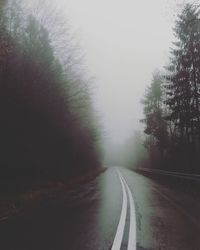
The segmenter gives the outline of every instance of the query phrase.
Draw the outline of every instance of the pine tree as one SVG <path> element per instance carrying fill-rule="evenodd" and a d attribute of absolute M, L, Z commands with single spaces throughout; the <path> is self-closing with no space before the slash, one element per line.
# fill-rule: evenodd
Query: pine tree
<path fill-rule="evenodd" d="M 167 128 L 167 124 L 163 117 L 163 101 L 162 80 L 161 76 L 158 72 L 153 75 L 153 79 L 151 85 L 147 89 L 146 94 L 143 100 L 144 110 L 145 119 L 143 121 L 145 124 L 145 128 L 144 132 L 151 137 L 152 137 L 151 142 L 151 144 L 147 143 L 146 145 L 149 150 L 150 152 L 151 150 L 151 145 L 152 147 L 156 145 L 161 154 L 161 158 L 163 158 L 164 154 L 164 149 L 166 148 L 167 144 L 168 135 Z M 149 142 L 149 138 L 147 141 Z"/>
<path fill-rule="evenodd" d="M 173 122 L 176 128 L 176 134 L 182 141 L 191 142 L 195 136 L 200 136 L 200 108 L 199 104 L 200 98 L 200 31 L 200 25 L 199 18 L 200 12 L 199 8 L 191 4 L 186 4 L 180 15 L 178 17 L 174 30 L 177 41 L 174 43 L 175 47 L 171 51 L 171 64 L 167 67 L 168 73 L 166 77 L 167 81 L 166 87 L 167 91 L 167 99 L 166 103 L 169 107 L 170 113 L 168 119 Z"/>

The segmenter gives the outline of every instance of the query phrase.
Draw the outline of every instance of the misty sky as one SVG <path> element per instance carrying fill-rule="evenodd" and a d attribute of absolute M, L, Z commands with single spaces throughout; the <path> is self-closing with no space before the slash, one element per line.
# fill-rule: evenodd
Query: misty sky
<path fill-rule="evenodd" d="M 165 0 L 83 0 L 57 0 L 69 21 L 71 25 L 76 32 L 86 55 L 85 58 L 90 74 L 96 78 L 95 89 L 95 103 L 101 115 L 103 125 L 108 136 L 114 143 L 122 143 L 132 134 L 134 130 L 142 127 L 138 120 L 142 118 L 142 106 L 140 102 L 145 88 L 151 81 L 152 74 L 155 69 L 161 69 L 167 63 L 169 54 L 169 47 L 174 39 L 172 30 L 175 11 L 177 7 L 177 3 L 181 3 L 184 1 Z"/>

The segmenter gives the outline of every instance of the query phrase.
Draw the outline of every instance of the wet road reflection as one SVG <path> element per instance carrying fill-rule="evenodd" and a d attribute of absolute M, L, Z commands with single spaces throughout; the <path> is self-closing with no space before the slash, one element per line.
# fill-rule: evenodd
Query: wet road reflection
<path fill-rule="evenodd" d="M 96 250 L 100 249 L 105 250 L 111 249 L 121 214 L 123 194 L 116 168 L 111 167 L 97 178 L 86 185 L 44 201 L 43 203 L 25 213 L 12 218 L 5 223 L 0 225 L 0 248 L 4 250 L 64 250 Z M 126 169 L 118 167 L 118 169 L 126 181 L 130 189 L 134 199 L 136 214 L 136 225 L 137 249 L 141 250 L 158 249 L 164 249 L 171 250 L 175 249 L 188 250 L 196 250 L 200 249 L 199 225 L 199 216 L 200 202 L 190 194 L 164 186 L 157 182 L 141 175 Z M 128 203 L 126 221 L 121 249 L 127 249 L 129 234 L 130 216 L 129 214 L 130 208 Z"/>
<path fill-rule="evenodd" d="M 174 249 L 195 250 L 200 249 L 199 230 L 198 226 L 200 223 L 197 216 L 199 210 L 198 208 L 199 204 L 191 194 L 186 195 L 184 191 L 169 188 L 158 183 L 150 179 L 135 173 L 134 172 L 130 173 L 126 170 L 122 170 L 132 190 L 136 204 L 137 222 L 137 237 L 138 249 L 157 249 L 176 250 Z M 195 214 L 192 206 L 190 210 L 186 210 L 189 204 L 192 205 L 191 201 L 196 204 L 196 211 Z M 178 200 L 183 202 L 178 204 Z M 197 223 L 193 223 L 195 219 Z"/>

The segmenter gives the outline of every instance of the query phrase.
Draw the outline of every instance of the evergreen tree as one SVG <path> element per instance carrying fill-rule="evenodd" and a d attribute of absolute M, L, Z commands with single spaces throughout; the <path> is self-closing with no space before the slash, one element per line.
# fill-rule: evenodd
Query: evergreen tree
<path fill-rule="evenodd" d="M 177 40 L 174 44 L 175 48 L 171 52 L 171 63 L 167 69 L 169 73 L 166 78 L 167 82 L 166 86 L 167 92 L 167 99 L 166 103 L 169 107 L 170 113 L 168 119 L 173 122 L 176 128 L 176 134 L 182 141 L 185 140 L 189 142 L 193 141 L 195 136 L 200 136 L 200 109 L 199 105 L 200 97 L 200 25 L 199 18 L 200 12 L 199 8 L 191 4 L 186 4 L 180 15 L 179 15 L 174 29 Z"/>
<path fill-rule="evenodd" d="M 151 152 L 151 147 L 152 145 L 152 147 L 156 145 L 161 154 L 161 158 L 163 158 L 164 154 L 164 149 L 166 148 L 167 144 L 168 137 L 167 126 L 166 122 L 163 118 L 163 109 L 162 78 L 161 76 L 158 72 L 153 75 L 153 79 L 151 85 L 147 88 L 145 96 L 142 102 L 143 102 L 144 108 L 144 113 L 145 117 L 143 121 L 145 124 L 145 128 L 144 132 L 149 136 L 153 136 L 152 140 L 146 140 L 149 142 L 145 145 L 148 145 L 147 149 Z M 151 145 L 148 144 L 151 142 Z"/>

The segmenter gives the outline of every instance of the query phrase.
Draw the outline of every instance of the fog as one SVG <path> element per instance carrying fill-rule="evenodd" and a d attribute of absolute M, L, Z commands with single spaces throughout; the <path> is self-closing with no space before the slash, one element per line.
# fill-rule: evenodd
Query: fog
<path fill-rule="evenodd" d="M 158 69 L 162 70 L 163 66 L 166 65 L 169 57 L 169 49 L 173 40 L 173 29 L 174 17 L 180 7 L 185 1 L 181 0 L 157 0 L 145 1 L 127 0 L 123 1 L 105 0 L 100 1 L 94 0 L 58 0 L 56 5 L 66 18 L 84 54 L 84 62 L 86 66 L 86 71 L 95 78 L 92 88 L 94 89 L 94 103 L 101 119 L 101 122 L 105 132 L 106 139 L 113 143 L 121 144 L 129 138 L 135 130 L 141 130 L 142 126 L 139 121 L 142 117 L 142 106 L 140 102 L 144 93 L 145 88 L 151 81 L 154 70 Z"/>
<path fill-rule="evenodd" d="M 197 198 L 200 193 L 200 7 L 199 1 L 185 4 L 183 0 L 106 0 L 0 0 L 0 77 L 1 81 L 0 102 L 1 121 L 0 126 L 0 222 L 1 248 L 5 250 L 16 249 L 58 250 L 128 249 L 182 249 L 200 249 L 200 239 L 198 233 L 200 222 L 199 211 L 200 203 Z"/>
<path fill-rule="evenodd" d="M 176 1 L 172 0 L 168 1 L 158 0 L 144 1 L 128 0 L 124 1 L 120 0 L 104 0 L 100 1 L 94 0 L 87 0 L 83 1 L 79 0 L 59 0 L 71 25 L 76 32 L 82 47 L 85 51 L 85 59 L 89 72 L 96 78 L 95 89 L 95 102 L 101 117 L 106 136 L 114 143 L 122 143 L 137 129 L 141 129 L 141 125 L 139 121 L 142 117 L 142 106 L 140 103 L 145 87 L 150 83 L 153 71 L 158 68 L 161 69 L 167 62 L 169 54 L 169 48 L 174 35 L 172 30 L 174 18 L 174 14 L 182 1 Z"/>

